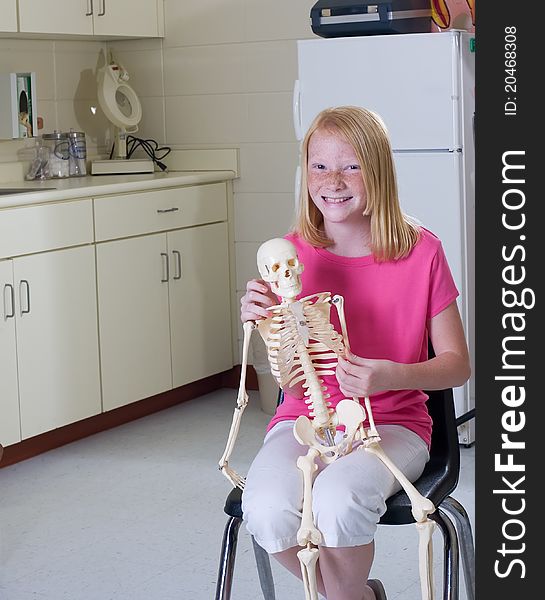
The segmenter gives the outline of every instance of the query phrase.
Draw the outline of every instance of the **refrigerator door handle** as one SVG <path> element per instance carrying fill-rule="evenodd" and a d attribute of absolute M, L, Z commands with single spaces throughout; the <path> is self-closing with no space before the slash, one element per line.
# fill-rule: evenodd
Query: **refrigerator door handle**
<path fill-rule="evenodd" d="M 293 102 L 292 106 L 293 114 L 293 121 L 296 139 L 300 141 L 303 137 L 300 110 L 300 82 L 297 78 L 294 83 L 293 96 Z"/>

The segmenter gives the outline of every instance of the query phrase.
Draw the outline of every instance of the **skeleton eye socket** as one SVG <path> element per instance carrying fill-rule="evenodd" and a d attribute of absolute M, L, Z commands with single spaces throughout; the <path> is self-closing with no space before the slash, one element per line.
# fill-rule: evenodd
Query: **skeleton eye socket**
<path fill-rule="evenodd" d="M 278 263 L 274 263 L 271 268 L 272 272 L 276 273 L 279 269 L 280 268 L 280 264 Z"/>
<path fill-rule="evenodd" d="M 296 260 L 293 258 L 287 261 L 288 266 L 293 267 L 297 266 L 296 265 Z"/>

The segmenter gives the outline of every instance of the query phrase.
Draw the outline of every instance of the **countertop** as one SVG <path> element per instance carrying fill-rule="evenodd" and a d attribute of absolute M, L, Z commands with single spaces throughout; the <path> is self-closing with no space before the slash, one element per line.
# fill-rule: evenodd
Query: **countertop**
<path fill-rule="evenodd" d="M 0 194 L 0 209 L 74 199 L 125 193 L 147 190 L 217 182 L 234 179 L 236 175 L 234 171 L 226 170 L 224 171 L 182 171 L 160 172 L 145 174 L 115 175 L 99 175 L 58 179 L 51 179 L 43 181 L 20 181 L 0 184 L 0 190 L 25 190 L 26 193 Z"/>

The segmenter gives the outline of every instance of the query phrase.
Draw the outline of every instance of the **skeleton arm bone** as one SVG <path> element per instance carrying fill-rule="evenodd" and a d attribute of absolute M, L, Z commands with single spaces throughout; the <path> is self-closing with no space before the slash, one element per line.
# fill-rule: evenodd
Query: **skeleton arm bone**
<path fill-rule="evenodd" d="M 257 327 L 254 321 L 246 321 L 243 326 L 244 334 L 241 373 L 237 401 L 225 450 L 219 462 L 219 467 L 222 472 L 236 488 L 244 489 L 244 479 L 229 466 L 228 462 L 232 453 L 239 431 L 242 415 L 248 403 L 248 395 L 245 387 L 248 359 L 248 350 L 252 331 Z"/>
<path fill-rule="evenodd" d="M 337 310 L 341 327 L 344 342 L 347 355 L 350 351 L 350 347 L 344 311 L 344 298 L 339 295 L 335 295 L 332 300 L 333 303 Z M 370 427 L 366 434 L 372 439 L 376 439 L 377 442 L 381 440 L 375 425 L 371 407 L 369 397 L 365 395 L 364 402 L 366 411 Z M 354 397 L 353 400 L 358 402 L 358 399 Z"/>

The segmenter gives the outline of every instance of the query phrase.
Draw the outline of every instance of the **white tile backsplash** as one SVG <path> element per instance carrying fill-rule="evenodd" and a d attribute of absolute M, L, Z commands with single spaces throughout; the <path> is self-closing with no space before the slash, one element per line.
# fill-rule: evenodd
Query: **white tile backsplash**
<path fill-rule="evenodd" d="M 245 126 L 247 119 L 247 96 L 235 94 L 220 94 L 218 95 L 179 96 L 166 96 L 166 103 L 167 143 L 172 144 L 179 144 L 220 143 L 236 145 Z"/>
<path fill-rule="evenodd" d="M 285 92 L 273 92 L 262 94 L 248 94 L 248 119 L 247 126 L 241 141 L 257 143 L 264 141 L 271 142 L 292 142 L 296 141 L 292 120 L 292 94 Z"/>
<path fill-rule="evenodd" d="M 291 227 L 294 218 L 295 206 L 293 194 L 284 193 L 236 193 L 234 197 L 235 213 L 235 240 L 243 242 L 261 242 L 274 237 L 281 237 L 287 233 Z"/>
<path fill-rule="evenodd" d="M 164 55 L 165 91 L 167 96 L 176 95 L 191 95 L 241 93 L 244 89 L 246 56 L 242 44 L 222 44 L 215 45 L 165 48 Z"/>
<path fill-rule="evenodd" d="M 245 290 L 247 282 L 251 279 L 258 278 L 260 277 L 257 267 L 256 259 L 257 251 L 261 243 L 262 242 L 236 242 L 235 245 L 236 267 L 236 288 L 237 292 Z"/>
<path fill-rule="evenodd" d="M 245 20 L 244 39 L 249 41 L 254 40 L 267 40 L 296 39 L 314 37 L 310 25 L 310 10 L 317 0 L 276 0 L 272 3 L 268 0 L 244 0 L 245 7 Z"/>
<path fill-rule="evenodd" d="M 297 73 L 297 56 L 295 40 L 283 40 L 279 41 L 268 41 L 251 43 L 243 45 L 245 53 L 245 74 L 244 91 L 251 92 L 276 92 L 281 91 L 292 92 Z"/>
<path fill-rule="evenodd" d="M 165 12 L 165 47 L 214 44 L 235 43 L 242 41 L 244 37 L 244 0 L 187 0 L 183 2 L 176 0 L 165 0 L 164 4 Z"/>
<path fill-rule="evenodd" d="M 299 142 L 287 142 L 285 143 L 240 143 L 241 178 L 234 181 L 235 192 L 252 193 L 274 192 L 278 193 L 294 193 L 295 179 L 295 174 L 299 158 Z"/>

